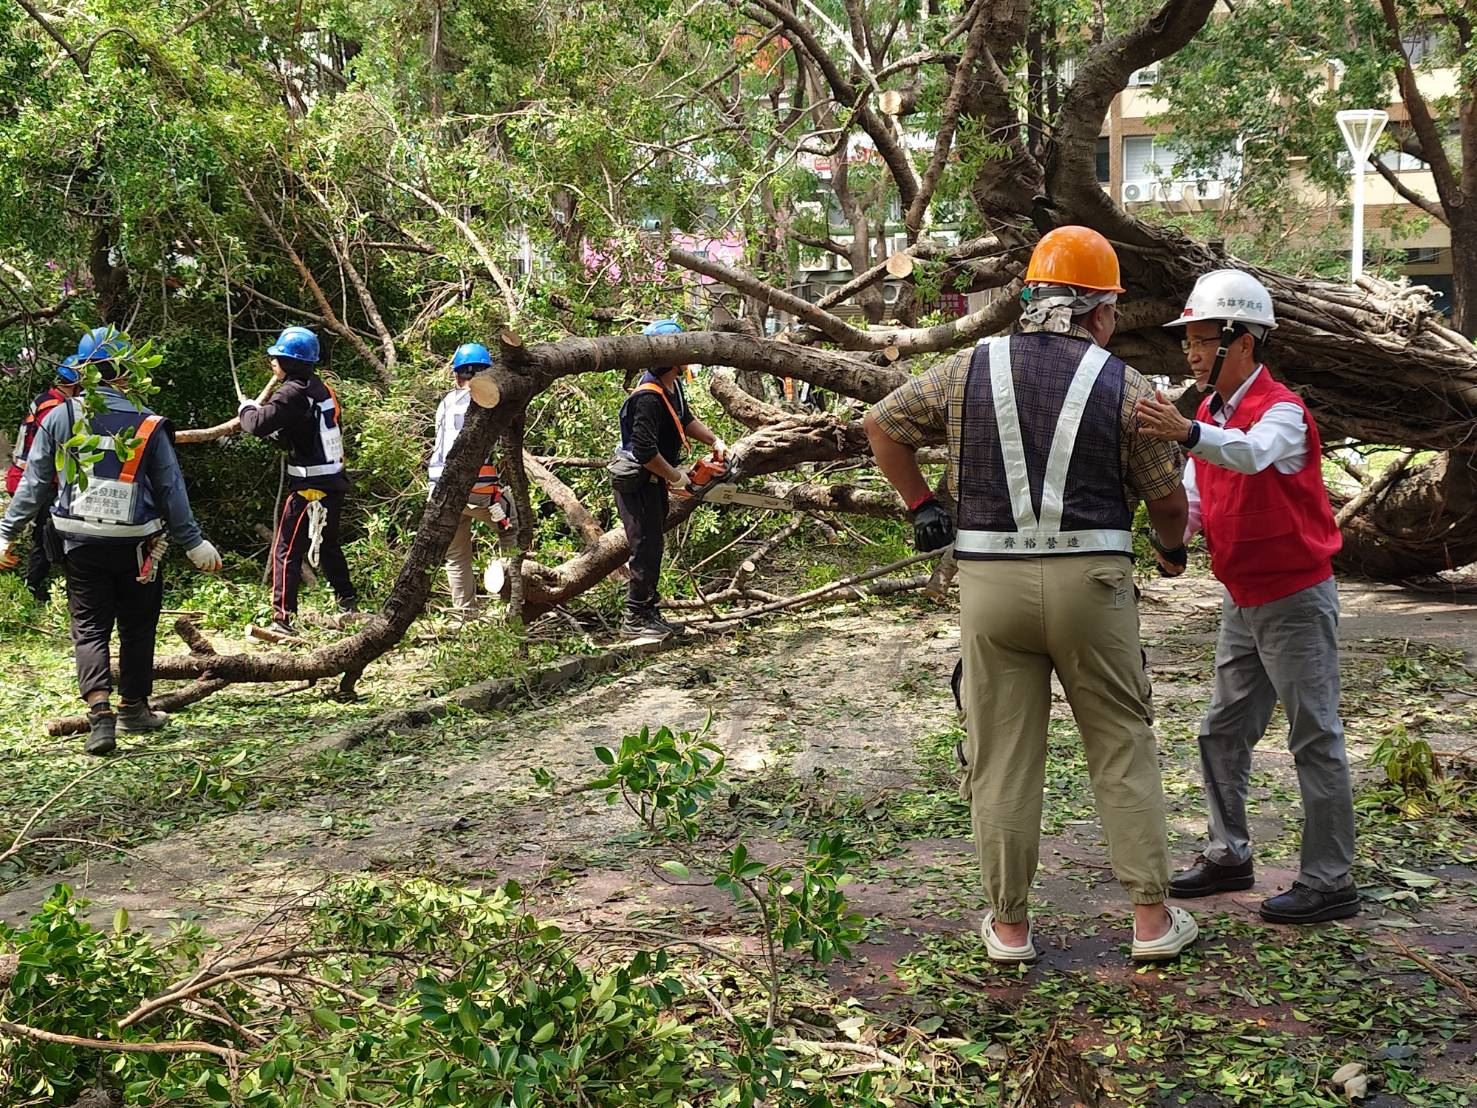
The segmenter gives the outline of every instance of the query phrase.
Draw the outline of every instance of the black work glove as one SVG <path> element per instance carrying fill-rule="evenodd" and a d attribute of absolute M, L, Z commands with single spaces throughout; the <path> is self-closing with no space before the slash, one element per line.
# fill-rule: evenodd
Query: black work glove
<path fill-rule="evenodd" d="M 947 509 L 934 497 L 930 496 L 912 512 L 915 547 L 921 554 L 941 549 L 954 542 L 955 532 L 954 522 Z"/>
<path fill-rule="evenodd" d="M 1155 532 L 1149 531 L 1149 540 L 1152 547 L 1167 561 L 1181 569 L 1187 566 L 1188 558 L 1187 548 L 1183 543 L 1177 547 L 1173 548 L 1166 547 L 1160 540 Z M 1164 577 L 1177 576 L 1168 572 L 1156 562 L 1156 567 L 1160 575 Z"/>

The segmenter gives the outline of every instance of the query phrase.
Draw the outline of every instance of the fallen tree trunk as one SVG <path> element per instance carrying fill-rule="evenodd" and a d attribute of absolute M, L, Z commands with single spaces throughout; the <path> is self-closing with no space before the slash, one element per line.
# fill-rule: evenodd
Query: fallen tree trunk
<path fill-rule="evenodd" d="M 1477 457 L 1468 452 L 1451 451 L 1402 474 L 1383 496 L 1343 526 L 1344 546 L 1335 563 L 1341 570 L 1392 582 L 1430 576 L 1477 561 Z"/>

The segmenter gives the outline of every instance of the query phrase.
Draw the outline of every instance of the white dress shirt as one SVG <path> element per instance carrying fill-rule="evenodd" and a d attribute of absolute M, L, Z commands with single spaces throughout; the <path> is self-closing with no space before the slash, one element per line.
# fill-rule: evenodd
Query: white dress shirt
<path fill-rule="evenodd" d="M 1183 478 L 1189 509 L 1186 541 L 1202 527 L 1201 505 L 1195 471 L 1197 458 L 1243 474 L 1256 474 L 1273 465 L 1282 474 L 1296 474 L 1307 462 L 1307 427 L 1299 405 L 1287 402 L 1274 403 L 1248 431 L 1226 428 L 1248 389 L 1267 368 L 1260 365 L 1224 404 L 1212 400 L 1211 422 L 1200 421 L 1201 437 L 1190 453 Z"/>

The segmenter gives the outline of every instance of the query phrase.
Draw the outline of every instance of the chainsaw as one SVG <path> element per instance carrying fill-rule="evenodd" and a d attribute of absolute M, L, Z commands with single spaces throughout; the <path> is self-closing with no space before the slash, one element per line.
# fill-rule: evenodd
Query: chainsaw
<path fill-rule="evenodd" d="M 689 471 L 690 486 L 682 492 L 706 503 L 736 505 L 769 510 L 794 511 L 794 504 L 787 498 L 740 490 L 731 478 L 735 476 L 727 463 L 710 458 L 698 460 Z"/>

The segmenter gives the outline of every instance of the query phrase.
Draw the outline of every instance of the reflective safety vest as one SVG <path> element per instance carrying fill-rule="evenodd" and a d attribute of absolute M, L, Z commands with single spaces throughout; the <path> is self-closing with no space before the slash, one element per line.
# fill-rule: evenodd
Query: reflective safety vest
<path fill-rule="evenodd" d="M 6 491 L 12 494 L 16 492 L 27 468 L 30 450 L 41 424 L 49 412 L 66 401 L 66 397 L 52 388 L 36 400 L 21 422 L 12 451 L 11 463 L 6 475 Z"/>
<path fill-rule="evenodd" d="M 286 472 L 292 477 L 305 478 L 335 475 L 344 472 L 345 460 L 341 431 L 341 408 L 333 388 L 324 385 L 330 395 L 322 400 L 313 402 L 312 412 L 317 425 L 320 458 L 304 458 L 294 453 L 289 459 Z"/>
<path fill-rule="evenodd" d="M 1132 516 L 1124 490 L 1120 447 L 1122 403 L 1126 366 L 1104 349 L 1084 340 L 1040 333 L 994 339 L 976 349 L 966 382 L 959 463 L 959 526 L 955 543 L 956 557 L 967 559 L 1031 557 L 1097 552 L 1132 554 Z M 1016 381 L 1030 385 L 1017 395 Z"/>
<path fill-rule="evenodd" d="M 500 493 L 500 480 L 498 471 L 495 465 L 488 463 L 480 467 L 477 479 L 470 492 L 475 495 L 496 495 Z"/>
<path fill-rule="evenodd" d="M 434 487 L 444 471 L 445 458 L 461 433 L 471 395 L 465 390 L 453 390 L 443 400 L 437 411 L 436 442 L 428 468 L 429 481 Z M 499 471 L 489 458 L 479 469 L 477 479 L 470 491 L 470 495 L 497 495 L 501 493 Z"/>
<path fill-rule="evenodd" d="M 52 506 L 52 524 L 61 535 L 80 541 L 134 541 L 151 536 L 164 529 L 144 463 L 163 417 L 132 412 L 106 411 L 92 418 L 91 431 L 100 437 L 92 449 L 84 449 L 84 456 L 98 455 L 79 466 L 87 480 L 63 483 Z M 127 433 L 139 440 L 126 462 L 121 458 L 115 443 Z M 79 401 L 72 401 L 74 414 L 80 418 L 83 410 Z"/>

